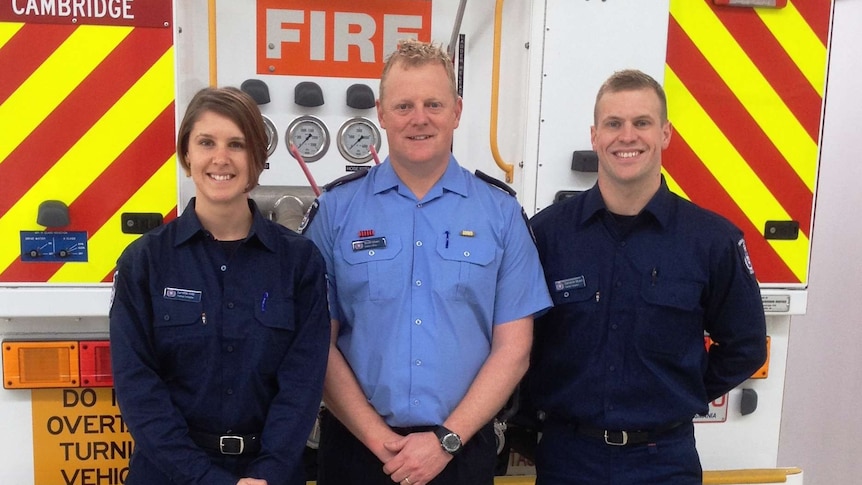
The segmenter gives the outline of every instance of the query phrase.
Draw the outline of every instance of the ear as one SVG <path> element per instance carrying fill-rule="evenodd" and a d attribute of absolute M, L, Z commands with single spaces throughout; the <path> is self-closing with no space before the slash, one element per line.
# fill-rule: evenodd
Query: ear
<path fill-rule="evenodd" d="M 461 114 L 463 109 L 463 101 L 462 97 L 458 96 L 456 102 L 454 109 L 455 121 L 455 128 L 459 127 Z"/>
<path fill-rule="evenodd" d="M 380 99 L 375 100 L 376 112 L 377 110 L 378 123 L 381 128 L 385 130 L 386 128 L 383 113 L 381 106 Z"/>
<path fill-rule="evenodd" d="M 662 127 L 662 151 L 668 147 L 672 137 L 673 132 L 673 128 L 671 123 L 668 119 Z"/>
<path fill-rule="evenodd" d="M 190 177 L 191 176 L 190 165 L 188 162 L 188 153 L 183 154 L 185 155 L 180 156 L 180 163 L 186 175 L 186 177 Z"/>

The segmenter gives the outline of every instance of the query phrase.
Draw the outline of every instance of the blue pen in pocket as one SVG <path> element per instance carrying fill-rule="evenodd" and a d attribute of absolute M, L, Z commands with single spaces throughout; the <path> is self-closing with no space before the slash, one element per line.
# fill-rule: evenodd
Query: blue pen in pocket
<path fill-rule="evenodd" d="M 262 313 L 266 311 L 266 303 L 269 295 L 268 292 L 264 292 L 262 297 L 261 304 L 261 311 Z"/>

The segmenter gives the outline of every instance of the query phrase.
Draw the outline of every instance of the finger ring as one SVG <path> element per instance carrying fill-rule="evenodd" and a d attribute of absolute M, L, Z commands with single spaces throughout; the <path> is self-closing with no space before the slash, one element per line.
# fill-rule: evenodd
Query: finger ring
<path fill-rule="evenodd" d="M 405 477 L 405 479 L 401 481 L 406 483 L 406 485 L 411 485 L 411 483 L 408 477 Z"/>

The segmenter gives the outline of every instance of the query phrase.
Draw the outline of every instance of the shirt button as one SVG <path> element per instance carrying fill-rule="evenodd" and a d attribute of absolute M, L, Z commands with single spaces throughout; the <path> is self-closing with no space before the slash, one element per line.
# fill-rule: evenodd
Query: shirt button
<path fill-rule="evenodd" d="M 415 206 L 418 208 L 422 208 L 423 206 L 423 204 L 421 203 L 419 203 Z"/>
<path fill-rule="evenodd" d="M 418 247 L 421 247 L 423 245 L 422 241 L 416 241 L 415 245 Z"/>
<path fill-rule="evenodd" d="M 163 314 L 163 319 L 164 321 L 168 321 L 170 320 L 170 316 L 169 314 L 165 314 L 164 316 Z"/>
<path fill-rule="evenodd" d="M 620 288 L 622 285 L 623 284 L 619 281 L 618 281 L 613 285 L 617 288 Z"/>
<path fill-rule="evenodd" d="M 417 319 L 413 322 L 416 323 L 414 324 L 418 326 L 422 324 L 422 320 L 421 319 Z"/>
<path fill-rule="evenodd" d="M 469 257 L 470 256 L 470 252 L 468 251 L 464 251 L 463 255 L 466 257 Z"/>
<path fill-rule="evenodd" d="M 416 280 L 416 283 L 415 281 L 416 286 L 422 286 L 422 284 L 421 280 Z"/>
<path fill-rule="evenodd" d="M 229 309 L 233 309 L 235 306 L 233 302 L 229 302 L 228 301 L 227 306 Z"/>
<path fill-rule="evenodd" d="M 227 395 L 233 395 L 234 392 L 232 388 L 229 388 L 225 391 Z"/>
<path fill-rule="evenodd" d="M 610 365 L 612 366 L 609 366 L 609 370 L 612 372 L 616 371 L 615 370 L 615 366 L 614 365 Z"/>
<path fill-rule="evenodd" d="M 373 250 L 369 250 L 368 254 L 369 256 L 373 256 L 375 255 L 375 251 Z"/>
<path fill-rule="evenodd" d="M 234 347 L 232 345 L 228 345 L 226 348 L 227 352 L 229 352 L 229 353 L 234 351 Z"/>
<path fill-rule="evenodd" d="M 621 243 L 620 241 L 620 247 L 625 247 L 627 245 L 626 241 L 622 241 Z"/>
<path fill-rule="evenodd" d="M 570 296 L 570 293 L 568 292 L 564 292 L 563 295 L 566 299 L 567 298 Z"/>
<path fill-rule="evenodd" d="M 419 406 L 420 402 L 418 399 L 414 399 L 412 402 L 412 405 L 415 406 Z"/>
<path fill-rule="evenodd" d="M 422 361 L 419 359 L 418 358 L 415 362 L 416 367 L 417 366 L 421 366 L 422 365 Z"/>
<path fill-rule="evenodd" d="M 220 268 L 221 271 L 223 272 L 227 270 L 227 265 L 221 265 Z"/>
<path fill-rule="evenodd" d="M 618 329 L 618 325 L 616 324 L 612 324 L 611 327 L 612 330 L 616 330 Z"/>

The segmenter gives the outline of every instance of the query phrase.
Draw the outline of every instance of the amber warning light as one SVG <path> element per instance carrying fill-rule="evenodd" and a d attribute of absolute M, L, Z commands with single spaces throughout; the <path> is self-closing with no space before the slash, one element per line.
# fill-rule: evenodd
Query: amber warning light
<path fill-rule="evenodd" d="M 79 387 L 79 365 L 78 342 L 72 341 L 50 341 L 48 342 L 3 342 L 3 363 L 4 387 L 8 389 L 31 388 Z"/>

